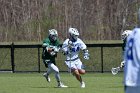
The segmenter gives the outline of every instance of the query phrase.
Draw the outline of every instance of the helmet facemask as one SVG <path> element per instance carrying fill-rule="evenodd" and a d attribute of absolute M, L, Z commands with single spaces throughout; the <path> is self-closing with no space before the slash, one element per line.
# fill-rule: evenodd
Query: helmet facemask
<path fill-rule="evenodd" d="M 79 33 L 77 29 L 75 28 L 69 28 L 70 39 L 73 41 L 77 41 L 77 39 L 79 35 Z"/>
<path fill-rule="evenodd" d="M 49 37 L 51 41 L 56 41 L 57 40 L 58 34 L 56 30 L 55 29 L 51 29 L 50 31 L 49 29 Z"/>
<path fill-rule="evenodd" d="M 70 34 L 70 39 L 73 39 L 71 40 L 76 41 L 78 37 L 78 35 Z"/>
<path fill-rule="evenodd" d="M 128 37 L 127 36 L 126 34 L 122 34 L 121 39 L 124 40 Z"/>
<path fill-rule="evenodd" d="M 56 41 L 58 36 L 56 35 L 51 35 L 49 36 L 52 41 Z"/>
<path fill-rule="evenodd" d="M 121 38 L 123 40 L 124 40 L 131 34 L 132 30 L 126 30 L 122 33 Z"/>

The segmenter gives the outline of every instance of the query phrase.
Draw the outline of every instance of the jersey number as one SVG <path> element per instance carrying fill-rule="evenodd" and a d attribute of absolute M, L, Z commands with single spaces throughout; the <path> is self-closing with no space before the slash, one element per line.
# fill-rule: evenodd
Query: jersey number
<path fill-rule="evenodd" d="M 128 60 L 133 60 L 133 56 L 132 53 L 133 55 L 133 50 L 132 49 L 134 41 L 132 37 L 128 42 L 128 44 L 127 48 L 128 46 L 127 55 Z"/>
<path fill-rule="evenodd" d="M 78 47 L 74 48 L 72 48 L 72 52 L 76 52 L 80 50 L 80 48 Z"/>

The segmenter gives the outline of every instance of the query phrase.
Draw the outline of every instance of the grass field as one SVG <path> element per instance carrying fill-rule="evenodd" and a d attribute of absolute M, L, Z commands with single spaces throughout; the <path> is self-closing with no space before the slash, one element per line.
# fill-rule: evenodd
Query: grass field
<path fill-rule="evenodd" d="M 42 73 L 0 73 L 0 93 L 124 93 L 123 88 L 123 73 L 120 73 L 115 76 L 114 76 L 110 73 L 88 73 L 83 76 L 83 78 L 86 84 L 86 88 L 82 89 L 81 90 L 79 82 L 73 77 L 73 76 L 68 73 L 61 73 L 61 78 L 64 83 L 70 87 L 66 88 L 57 88 L 56 85 L 57 85 L 53 74 L 50 75 L 51 81 L 49 84 L 44 77 L 43 78 Z"/>

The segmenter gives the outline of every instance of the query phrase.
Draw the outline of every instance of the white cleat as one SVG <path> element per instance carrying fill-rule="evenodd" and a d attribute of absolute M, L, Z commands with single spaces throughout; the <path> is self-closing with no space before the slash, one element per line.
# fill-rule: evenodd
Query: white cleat
<path fill-rule="evenodd" d="M 85 83 L 83 81 L 81 84 L 81 88 L 85 88 Z"/>
<path fill-rule="evenodd" d="M 45 73 L 43 75 L 46 79 L 49 83 L 51 81 L 49 76 Z"/>
<path fill-rule="evenodd" d="M 59 85 L 58 83 L 58 88 L 67 88 L 69 86 L 67 86 L 62 83 L 60 83 Z"/>

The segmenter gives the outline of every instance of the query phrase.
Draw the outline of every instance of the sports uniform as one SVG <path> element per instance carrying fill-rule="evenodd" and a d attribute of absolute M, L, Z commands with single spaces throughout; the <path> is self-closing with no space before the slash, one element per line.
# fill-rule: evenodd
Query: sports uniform
<path fill-rule="evenodd" d="M 132 32 L 132 30 L 126 30 L 122 33 L 121 38 L 123 41 L 123 47 L 122 45 L 123 55 L 125 51 L 126 41 L 127 43 L 127 38 Z M 123 68 L 125 64 L 125 61 L 122 61 L 121 64 L 121 68 Z"/>
<path fill-rule="evenodd" d="M 127 43 L 127 37 L 133 32 L 130 30 L 126 30 L 122 33 L 121 38 L 123 41 L 123 47 L 122 45 L 123 55 L 125 51 L 126 41 Z M 114 68 L 114 66 L 111 70 L 112 74 L 115 75 L 122 69 L 120 68 L 124 68 L 125 64 L 125 61 L 123 60 L 120 65 L 120 66 Z M 123 56 L 123 58 L 124 58 L 124 57 Z"/>
<path fill-rule="evenodd" d="M 54 48 L 53 47 L 59 48 L 60 47 L 58 38 L 55 42 L 51 42 L 49 38 L 50 37 L 46 38 L 43 42 L 44 45 L 45 43 L 46 47 L 42 47 L 44 48 L 43 49 L 43 54 L 42 55 L 43 61 L 46 67 L 48 67 L 48 63 L 54 63 L 52 64 L 56 65 L 55 60 L 55 59 L 57 56 L 57 54 L 51 55 L 52 54 L 48 51 L 47 51 L 46 46 L 47 48 L 48 47 Z"/>
<path fill-rule="evenodd" d="M 50 76 L 51 72 L 55 72 L 55 77 L 57 81 L 58 85 L 58 87 L 68 87 L 66 86 L 62 83 L 60 79 L 59 70 L 57 66 L 56 65 L 55 59 L 57 56 L 58 51 L 59 53 L 60 46 L 59 41 L 57 37 L 58 37 L 57 31 L 55 29 L 51 29 L 50 31 L 49 29 L 49 37 L 47 38 L 43 41 L 43 46 L 42 44 L 43 48 L 43 52 L 42 54 L 43 62 L 48 69 L 46 73 L 43 74 L 43 76 L 48 80 L 46 81 L 50 82 L 49 74 Z"/>
<path fill-rule="evenodd" d="M 127 40 L 125 54 L 125 58 L 124 56 L 125 61 L 125 65 L 124 69 L 125 67 L 124 71 L 125 73 L 124 77 L 125 93 L 140 93 L 140 28 L 135 28 L 128 38 Z"/>
<path fill-rule="evenodd" d="M 72 41 L 72 45 L 71 50 L 68 46 L 67 48 L 68 44 L 68 41 L 69 43 L 70 39 L 66 39 L 63 44 L 62 49 L 63 47 L 63 52 L 64 50 L 66 54 L 66 58 L 65 62 L 68 67 L 74 69 L 82 69 L 82 64 L 81 59 L 80 61 L 78 54 L 79 56 L 79 51 L 82 50 L 87 49 L 87 48 L 83 41 L 79 38 L 77 38 L 77 41 L 73 42 Z"/>
<path fill-rule="evenodd" d="M 83 50 L 84 54 L 84 58 L 87 59 L 89 59 L 89 54 L 87 48 L 87 47 L 84 43 L 79 37 L 78 39 L 79 34 L 78 30 L 75 28 L 69 28 L 69 32 L 70 38 L 66 39 L 63 44 L 62 46 L 62 50 L 64 54 L 66 57 L 66 58 L 65 62 L 67 66 L 69 69 L 69 71 L 73 73 L 73 74 L 76 78 L 81 84 L 81 88 L 84 88 L 85 86 L 85 84 L 82 79 L 80 75 L 80 74 L 84 74 L 85 72 L 86 71 L 82 68 L 82 64 L 81 59 L 80 61 L 78 54 L 79 56 L 79 51 L 82 50 Z"/>

